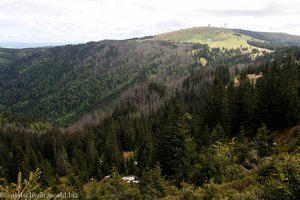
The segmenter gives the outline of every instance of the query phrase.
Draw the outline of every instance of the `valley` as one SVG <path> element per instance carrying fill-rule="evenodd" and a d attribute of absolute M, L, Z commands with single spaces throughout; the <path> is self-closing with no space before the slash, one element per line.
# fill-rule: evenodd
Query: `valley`
<path fill-rule="evenodd" d="M 56 194 L 67 192 L 78 195 L 82 199 L 224 199 L 228 198 L 237 199 L 298 199 L 300 192 L 300 156 L 299 152 L 300 138 L 300 37 L 281 33 L 256 32 L 247 30 L 206 27 L 195 27 L 157 35 L 123 40 L 106 40 L 82 44 L 51 47 L 16 49 L 0 48 L 0 194 L 6 196 L 17 193 Z"/>

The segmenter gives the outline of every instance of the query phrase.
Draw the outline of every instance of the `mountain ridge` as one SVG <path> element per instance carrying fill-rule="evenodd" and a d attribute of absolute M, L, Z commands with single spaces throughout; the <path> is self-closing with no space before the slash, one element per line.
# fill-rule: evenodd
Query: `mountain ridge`
<path fill-rule="evenodd" d="M 239 29 L 223 28 L 213 27 L 194 27 L 192 28 L 182 29 L 175 31 L 159 34 L 153 37 L 156 39 L 161 40 L 177 41 L 184 42 L 202 43 L 210 45 L 212 47 L 238 48 L 238 47 L 242 46 L 250 48 L 264 48 L 268 47 L 267 49 L 272 48 L 273 51 L 275 47 L 291 46 L 290 45 L 300 46 L 300 36 L 285 33 L 273 32 L 262 32 L 254 31 Z"/>
<path fill-rule="evenodd" d="M 259 40 L 260 36 L 261 37 L 265 38 L 261 40 L 269 42 L 270 38 L 274 37 L 278 40 L 285 38 L 289 38 L 290 42 L 293 42 L 297 41 L 295 46 L 300 46 L 300 36 L 295 34 L 291 34 L 283 32 L 278 32 L 258 31 L 254 31 L 246 29 L 234 28 L 213 27 L 209 26 L 204 26 L 200 27 L 184 28 L 178 30 L 170 31 L 153 35 L 148 35 L 144 36 L 125 39 L 120 40 L 147 40 L 156 39 L 168 40 L 178 42 L 184 42 L 184 39 L 172 40 L 172 36 L 164 38 L 167 35 L 171 34 L 175 34 L 179 32 L 183 32 L 196 31 L 211 30 L 213 33 L 222 31 L 240 34 L 242 34 L 245 36 L 250 36 L 250 38 L 245 38 L 250 40 L 252 36 L 253 39 Z M 0 42 L 0 48 L 22 49 L 27 48 L 49 48 L 58 46 L 73 45 L 84 44 L 90 42 L 64 42 L 50 43 L 40 42 L 36 43 L 24 42 Z M 190 37 L 186 42 L 191 42 L 209 44 L 209 42 L 201 40 L 194 40 Z M 211 47 L 224 47 L 222 46 L 216 45 Z M 280 46 L 287 46 L 284 42 Z M 233 47 L 239 47 L 238 45 Z M 104 41 L 103 39 L 99 41 Z M 291 43 L 287 45 L 292 45 Z M 237 39 L 239 38 L 234 38 Z M 108 40 L 110 39 L 105 39 Z M 92 42 L 94 41 L 89 41 Z"/>
<path fill-rule="evenodd" d="M 75 119 L 78 120 L 87 113 L 99 110 L 101 114 L 96 115 L 105 116 L 112 113 L 112 108 L 124 103 L 130 105 L 129 98 L 134 103 L 131 107 L 131 113 L 148 113 L 159 108 L 166 101 L 171 98 L 187 76 L 203 67 L 215 67 L 225 65 L 232 65 L 231 70 L 232 75 L 235 66 L 246 66 L 255 61 L 256 57 L 266 53 L 265 49 L 252 47 L 248 49 L 240 46 L 235 49 L 215 49 L 205 44 L 187 42 L 160 40 L 154 36 L 148 36 L 141 38 L 136 38 L 125 40 L 105 40 L 98 42 L 90 42 L 85 44 L 69 45 L 47 48 L 15 49 L 8 49 L 0 48 L 0 87 L 1 91 L 0 98 L 0 110 L 21 114 L 31 117 L 36 117 L 63 125 L 73 123 Z M 204 29 L 220 31 L 225 29 L 207 27 Z M 94 118 L 94 114 L 89 114 L 85 119 L 89 121 Z M 203 28 L 192 28 L 191 30 L 203 30 Z M 133 100 L 133 96 L 138 99 Z M 95 121 L 99 121 L 98 116 Z"/>
<path fill-rule="evenodd" d="M 237 48 L 213 48 L 207 44 L 163 40 L 148 37 L 144 38 L 118 41 L 108 40 L 77 45 L 69 45 L 58 47 L 14 50 L 10 49 L 0 49 L 0 197 L 14 198 L 10 195 L 45 194 L 74 194 L 81 199 L 168 199 L 254 199 L 300 199 L 300 61 L 300 47 L 280 47 L 289 41 L 269 38 L 270 43 L 263 43 L 257 40 L 252 45 L 265 44 L 264 48 L 241 46 Z M 242 36 L 220 32 L 215 38 L 225 35 L 229 38 Z M 130 174 L 133 180 L 130 184 L 125 178 Z M 261 33 L 257 37 L 267 37 Z M 256 33 L 247 32 L 250 36 Z"/>

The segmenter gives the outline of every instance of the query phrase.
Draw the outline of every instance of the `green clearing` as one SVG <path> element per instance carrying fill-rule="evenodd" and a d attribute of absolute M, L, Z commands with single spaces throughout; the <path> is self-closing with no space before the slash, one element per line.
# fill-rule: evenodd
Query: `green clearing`
<path fill-rule="evenodd" d="M 155 39 L 160 40 L 166 40 L 183 42 L 187 42 L 207 44 L 211 47 L 237 48 L 241 47 L 245 47 L 250 49 L 253 48 L 257 48 L 247 44 L 247 40 L 251 40 L 253 38 L 251 37 L 246 35 L 240 34 L 236 34 L 234 30 L 230 29 L 221 28 L 207 27 L 198 27 L 196 28 L 184 29 L 172 32 L 161 34 L 156 36 Z"/>

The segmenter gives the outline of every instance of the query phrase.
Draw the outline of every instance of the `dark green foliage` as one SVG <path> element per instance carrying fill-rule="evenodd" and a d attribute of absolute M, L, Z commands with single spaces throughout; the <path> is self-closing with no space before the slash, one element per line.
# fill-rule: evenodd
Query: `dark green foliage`
<path fill-rule="evenodd" d="M 119 130 L 120 134 L 121 146 L 122 146 L 124 151 L 133 151 L 135 147 L 136 141 L 136 134 L 134 128 L 133 130 L 133 125 L 131 121 L 125 118 L 123 118 L 119 120 L 121 121 L 121 122 Z"/>
<path fill-rule="evenodd" d="M 115 171 L 113 171 L 112 174 L 111 178 L 107 184 L 103 185 L 103 189 L 102 187 L 99 193 L 93 194 L 97 197 L 101 199 L 121 200 L 125 200 L 129 199 L 136 200 L 141 199 L 140 193 L 138 189 L 135 187 L 130 187 L 130 185 L 126 183 L 122 180 L 120 175 Z"/>
<path fill-rule="evenodd" d="M 201 111 L 202 124 L 203 124 L 211 128 L 215 127 L 218 124 L 225 124 L 226 118 L 228 114 L 226 109 L 228 106 L 226 101 L 225 92 L 225 87 L 222 81 L 217 78 L 214 79 L 213 85 L 208 92 L 206 99 L 206 100 Z"/>
<path fill-rule="evenodd" d="M 137 142 L 136 144 L 137 148 L 135 154 L 135 156 L 137 160 L 137 165 L 140 169 L 144 169 L 149 167 L 153 167 L 154 163 L 154 156 L 155 158 L 154 151 L 154 145 L 155 137 L 150 131 L 145 122 L 141 122 L 136 128 L 137 136 Z"/>
<path fill-rule="evenodd" d="M 230 118 L 231 130 L 232 133 L 237 133 L 239 132 L 241 127 L 242 127 L 251 133 L 252 132 L 251 128 L 253 127 L 253 121 L 255 101 L 255 94 L 253 86 L 250 82 L 245 73 L 241 73 L 238 79 L 239 82 L 237 87 L 233 85 L 230 85 L 228 89 L 229 97 L 229 114 L 228 114 Z"/>
<path fill-rule="evenodd" d="M 300 197 L 299 194 L 300 189 L 299 184 L 300 179 L 299 168 L 299 154 L 297 151 L 292 154 L 285 153 L 278 155 L 272 157 L 264 162 L 258 172 L 257 180 L 263 185 L 263 193 L 262 197 L 266 199 L 297 199 Z"/>
<path fill-rule="evenodd" d="M 190 127 L 189 122 L 191 119 L 191 115 L 187 113 L 183 114 L 179 103 L 177 103 L 174 108 L 171 112 L 167 119 L 164 130 L 162 130 L 161 134 L 158 139 L 157 150 L 158 161 L 162 167 L 163 173 L 173 178 L 176 184 L 178 184 L 189 179 L 191 176 L 191 168 L 195 157 L 195 153 L 196 147 L 192 137 L 190 135 Z"/>
<path fill-rule="evenodd" d="M 155 199 L 166 196 L 166 182 L 162 176 L 161 171 L 161 169 L 158 164 L 154 167 L 156 168 L 151 169 L 149 172 L 145 170 L 141 176 L 141 179 L 139 183 L 140 190 L 144 197 L 144 199 Z"/>
<path fill-rule="evenodd" d="M 116 167 L 121 171 L 125 171 L 121 144 L 114 130 L 114 124 L 109 124 L 105 127 L 97 127 L 97 132 L 94 132 L 92 127 L 81 133 L 75 133 L 71 134 L 66 132 L 62 132 L 56 129 L 51 128 L 46 132 L 42 134 L 38 133 L 33 129 L 24 127 L 33 127 L 29 124 L 35 124 L 38 122 L 27 122 L 28 125 L 24 124 L 22 125 L 18 122 L 4 123 L 4 127 L 11 126 L 13 128 L 0 129 L 1 152 L 0 161 L 1 172 L 8 181 L 16 181 L 15 175 L 20 171 L 24 172 L 30 172 L 38 167 L 45 171 L 45 174 L 41 181 L 46 185 L 52 185 L 55 181 L 55 175 L 64 176 L 75 173 L 80 180 L 86 180 L 92 177 L 101 178 L 109 173 L 112 165 Z M 106 134 L 105 130 L 110 131 L 110 134 Z M 11 124 L 14 123 L 14 128 Z"/>
<path fill-rule="evenodd" d="M 274 47 L 293 46 L 300 46 L 300 42 L 299 41 L 300 37 L 295 35 L 290 35 L 283 33 L 275 33 L 261 32 L 257 32 L 245 30 L 237 29 L 238 30 L 234 30 L 238 33 L 240 33 L 253 37 L 253 38 L 261 40 L 266 41 L 267 44 L 269 44 L 268 46 L 266 45 L 265 47 L 269 47 L 274 48 Z M 253 45 L 255 46 L 262 47 L 264 46 L 260 46 L 261 44 L 262 43 L 258 43 L 260 45 L 255 45 L 257 43 L 253 43 L 253 41 L 251 41 L 251 44 L 255 44 Z"/>
<path fill-rule="evenodd" d="M 254 139 L 255 145 L 257 146 L 258 154 L 262 157 L 270 156 L 275 151 L 275 147 L 274 140 L 270 132 L 264 124 L 262 124 L 262 125 L 257 131 L 257 133 Z"/>
<path fill-rule="evenodd" d="M 67 174 L 69 171 L 71 166 L 70 165 L 69 159 L 66 151 L 64 147 L 57 147 L 59 148 L 54 147 L 55 157 L 55 165 L 57 169 L 59 175 L 61 176 Z"/>
<path fill-rule="evenodd" d="M 293 56 L 288 55 L 281 65 L 275 61 L 271 63 L 271 66 L 268 66 L 268 70 L 263 79 L 258 81 L 256 90 L 257 92 L 257 117 L 260 121 L 265 123 L 267 126 L 273 128 L 271 129 L 286 127 L 295 123 L 299 122 L 300 117 L 299 100 L 299 64 L 296 64 L 295 60 L 293 60 Z"/>
<path fill-rule="evenodd" d="M 247 43 L 250 45 L 261 48 L 272 50 L 273 50 L 279 45 L 272 44 L 265 42 L 261 42 L 253 40 L 247 40 Z M 254 48 L 252 51 L 255 52 Z"/>
<path fill-rule="evenodd" d="M 177 46 L 175 44 L 167 45 L 152 41 L 142 43 L 135 41 L 103 41 L 97 43 L 93 42 L 85 44 L 72 46 L 73 45 L 43 49 L 30 49 L 11 52 L 7 50 L 3 58 L 5 60 L 7 54 L 12 53 L 20 54 L 23 52 L 24 56 L 17 57 L 1 68 L 0 83 L 0 109 L 4 109 L 16 113 L 25 114 L 26 116 L 42 118 L 62 125 L 78 118 L 83 112 L 90 111 L 95 107 L 107 105 L 117 98 L 120 93 L 135 85 L 148 79 L 159 81 L 167 79 L 171 82 L 179 77 L 188 75 L 191 70 L 189 66 L 193 61 L 187 51 L 192 48 L 188 44 Z M 159 95 L 163 96 L 165 89 L 157 87 Z"/>
<path fill-rule="evenodd" d="M 165 86 L 160 83 L 155 82 L 153 83 L 151 82 L 148 87 L 151 94 L 151 92 L 155 92 L 158 93 L 161 98 L 164 96 L 165 96 L 166 92 L 166 88 L 167 90 L 166 86 Z"/>
<path fill-rule="evenodd" d="M 254 84 L 250 82 L 244 68 L 241 68 L 237 84 L 228 80 L 239 62 L 233 59 L 249 59 L 237 50 L 210 49 L 205 46 L 193 45 L 200 51 L 195 51 L 193 57 L 193 66 L 187 65 L 181 67 L 191 67 L 195 70 L 183 81 L 183 85 L 173 88 L 155 79 L 141 83 L 140 87 L 133 87 L 120 101 L 114 111 L 95 124 L 85 124 L 79 130 L 59 129 L 47 123 L 25 118 L 16 117 L 0 113 L 0 175 L 8 182 L 16 182 L 18 171 L 27 174 L 39 167 L 46 172 L 40 180 L 44 188 L 51 186 L 53 191 L 67 190 L 81 191 L 85 182 L 90 185 L 82 194 L 87 199 L 131 199 L 184 198 L 188 199 L 215 198 L 249 199 L 254 196 L 258 198 L 272 199 L 283 196 L 287 199 L 299 199 L 299 159 L 297 134 L 289 153 L 283 152 L 276 146 L 274 130 L 295 126 L 300 121 L 299 86 L 300 75 L 297 54 L 287 50 L 285 56 L 277 55 L 277 50 L 270 58 L 268 54 L 257 66 L 255 62 L 249 71 L 258 72 L 264 70 L 263 76 Z M 115 43 L 111 44 L 107 40 L 107 45 L 101 46 L 97 43 L 88 44 L 102 52 L 105 48 L 102 60 L 109 69 L 118 70 L 111 64 L 121 56 L 120 52 L 122 48 Z M 75 60 L 90 54 L 84 47 L 78 53 L 71 47 L 55 48 L 48 52 L 59 57 L 63 50 L 67 51 L 72 50 L 74 54 L 65 54 Z M 146 74 L 151 79 L 162 64 L 157 64 L 162 60 L 158 59 L 153 64 L 149 63 L 151 70 L 145 70 L 139 78 Z M 120 174 L 136 174 L 140 182 L 136 184 L 123 181 Z M 206 57 L 209 67 L 203 67 L 196 60 L 208 50 Z M 179 48 L 166 43 L 158 44 L 154 42 L 155 49 L 166 48 Z M 180 69 L 171 68 L 164 73 L 174 73 L 178 79 Z M 130 158 L 123 158 L 124 151 L 134 152 Z M 152 60 L 157 58 L 157 54 L 149 55 L 140 54 Z M 108 180 L 102 177 L 113 174 Z M 183 59 L 175 56 L 171 59 Z M 71 92 L 68 101 L 73 98 Z M 110 81 L 109 85 L 118 84 Z M 148 109 L 144 116 L 143 109 Z M 63 96 L 57 95 L 58 100 Z M 65 105 L 58 108 L 65 109 Z M 27 57 L 26 62 L 31 61 Z M 210 65 L 220 63 L 215 66 Z M 140 109 L 140 113 L 135 112 Z"/>
<path fill-rule="evenodd" d="M 123 157 L 122 153 L 118 137 L 117 136 L 115 130 L 115 124 L 112 124 L 110 128 L 106 134 L 106 138 L 105 139 L 103 152 L 104 154 L 104 160 L 103 162 L 109 167 L 108 169 L 112 167 L 112 166 L 117 168 L 118 169 L 122 169 L 123 162 L 122 155 Z"/>

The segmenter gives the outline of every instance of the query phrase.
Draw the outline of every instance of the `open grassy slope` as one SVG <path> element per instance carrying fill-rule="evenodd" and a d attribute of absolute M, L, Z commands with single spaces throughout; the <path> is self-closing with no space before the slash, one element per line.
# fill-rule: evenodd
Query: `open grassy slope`
<path fill-rule="evenodd" d="M 209 46 L 214 47 L 237 48 L 242 46 L 245 47 L 250 47 L 249 43 L 248 45 L 246 41 L 251 39 L 251 37 L 246 35 L 234 33 L 236 32 L 231 29 L 218 28 L 210 27 L 196 27 L 198 28 L 182 29 L 177 31 L 166 33 L 161 34 L 156 36 L 155 39 L 160 40 L 167 40 L 184 42 L 188 42 L 208 44 Z"/>
<path fill-rule="evenodd" d="M 300 36 L 296 36 L 287 34 L 279 33 L 258 32 L 243 30 L 235 29 L 231 29 L 211 27 L 193 27 L 195 28 L 183 29 L 177 31 L 160 34 L 154 37 L 154 39 L 159 40 L 166 40 L 183 42 L 187 42 L 207 44 L 211 47 L 237 48 L 239 47 L 254 48 L 263 48 L 274 47 L 289 46 L 293 45 L 298 46 L 300 45 Z"/>

